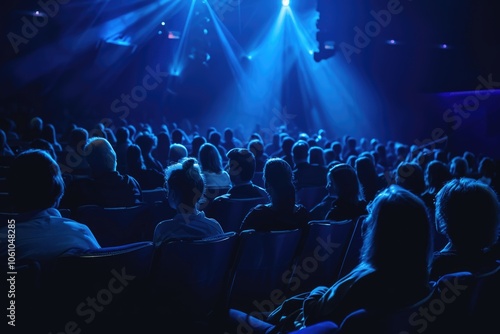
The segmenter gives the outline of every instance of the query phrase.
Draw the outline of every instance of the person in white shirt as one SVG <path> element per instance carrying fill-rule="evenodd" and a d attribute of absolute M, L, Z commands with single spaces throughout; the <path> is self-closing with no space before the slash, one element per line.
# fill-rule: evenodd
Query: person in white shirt
<path fill-rule="evenodd" d="M 5 257 L 10 256 L 8 240 L 12 239 L 10 235 L 15 234 L 15 257 L 17 262 L 24 260 L 34 260 L 40 262 L 49 261 L 68 252 L 83 251 L 100 248 L 99 244 L 92 232 L 87 226 L 70 219 L 63 217 L 57 208 L 64 191 L 64 184 L 59 166 L 49 154 L 42 150 L 30 149 L 19 154 L 11 164 L 7 182 L 11 203 L 15 213 L 0 229 L 0 256 Z"/>
<path fill-rule="evenodd" d="M 168 201 L 170 206 L 177 210 L 177 215 L 171 219 L 160 222 L 156 227 L 154 232 L 153 241 L 157 247 L 167 241 L 182 239 L 200 239 L 224 233 L 223 229 L 215 219 L 207 218 L 202 210 L 199 210 L 199 202 L 203 195 L 205 188 L 204 180 L 200 168 L 194 158 L 187 158 L 183 162 L 169 166 L 166 171 L 166 185 L 168 193 Z"/>

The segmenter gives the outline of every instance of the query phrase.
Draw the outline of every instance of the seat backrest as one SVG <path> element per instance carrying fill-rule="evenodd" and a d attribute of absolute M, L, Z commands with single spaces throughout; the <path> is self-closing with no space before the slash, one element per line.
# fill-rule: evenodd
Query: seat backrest
<path fill-rule="evenodd" d="M 240 232 L 242 221 L 251 209 L 259 204 L 263 204 L 268 203 L 268 199 L 263 197 L 261 198 L 237 199 L 219 200 L 214 201 L 205 213 L 218 221 L 224 231 L 234 231 L 238 233 Z"/>
<path fill-rule="evenodd" d="M 489 272 L 478 274 L 476 278 L 475 286 L 472 288 L 470 304 L 469 303 L 471 330 L 478 333 L 483 333 L 487 332 L 493 328 L 498 328 L 498 317 L 500 309 L 500 262 L 498 262 L 498 266 Z"/>
<path fill-rule="evenodd" d="M 294 262 L 294 271 L 288 284 L 289 290 L 295 294 L 311 290 L 319 285 L 330 286 L 336 281 L 338 272 L 343 256 L 342 251 L 350 238 L 354 223 L 352 220 L 338 221 L 319 220 L 309 221 L 306 231 L 304 231 L 303 242 L 297 257 Z"/>
<path fill-rule="evenodd" d="M 230 269 L 234 259 L 238 235 L 234 232 L 228 232 L 221 235 L 200 240 L 179 240 L 163 243 L 157 247 L 153 264 L 151 294 L 153 298 L 153 302 L 161 300 L 163 306 L 167 308 L 169 313 L 181 316 L 190 316 L 200 321 L 217 312 L 225 305 L 229 283 Z"/>
<path fill-rule="evenodd" d="M 289 278 L 293 271 L 292 265 L 301 237 L 301 229 L 279 231 L 259 232 L 252 230 L 245 230 L 240 233 L 238 251 L 234 267 L 228 306 L 249 313 L 259 310 L 263 307 L 270 311 L 274 310 L 278 303 L 285 297 Z"/>
<path fill-rule="evenodd" d="M 359 259 L 362 245 L 363 241 L 362 236 L 362 228 L 364 220 L 368 215 L 362 215 L 354 220 L 353 228 L 351 232 L 349 241 L 343 251 L 343 258 L 338 273 L 337 280 L 343 277 L 359 264 Z"/>
<path fill-rule="evenodd" d="M 57 258 L 50 267 L 44 269 L 44 285 L 50 299 L 46 306 L 51 308 L 51 330 L 57 330 L 63 328 L 68 321 L 77 318 L 81 328 L 91 328 L 95 330 L 105 328 L 127 314 L 132 314 L 147 303 L 145 288 L 149 279 L 154 249 L 153 242 L 138 242 L 112 247 L 108 247 L 70 254 Z"/>
<path fill-rule="evenodd" d="M 140 219 L 146 207 L 146 204 L 129 207 L 120 207 L 106 208 L 96 205 L 84 205 L 77 208 L 73 215 L 73 219 L 88 226 L 95 236 L 101 247 L 106 247 L 117 246 L 130 243 L 149 240 L 144 239 L 142 229 L 143 220 Z"/>
<path fill-rule="evenodd" d="M 145 203 L 149 204 L 153 204 L 159 202 L 168 202 L 167 197 L 167 192 L 165 188 L 157 188 L 153 189 L 148 189 L 142 190 L 142 201 Z"/>
<path fill-rule="evenodd" d="M 312 187 L 303 187 L 296 191 L 296 200 L 298 204 L 302 204 L 310 211 L 316 204 L 320 203 L 323 198 L 327 195 L 327 189 L 323 186 L 316 186 Z"/>

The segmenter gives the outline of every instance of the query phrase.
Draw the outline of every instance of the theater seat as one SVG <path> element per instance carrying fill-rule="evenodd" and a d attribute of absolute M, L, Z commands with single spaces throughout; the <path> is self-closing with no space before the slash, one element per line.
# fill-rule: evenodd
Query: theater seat
<path fill-rule="evenodd" d="M 164 322 L 167 315 L 169 324 L 174 323 L 186 329 L 190 323 L 206 329 L 218 323 L 218 318 L 225 308 L 230 276 L 230 271 L 234 258 L 238 235 L 234 232 L 228 232 L 220 235 L 199 240 L 179 240 L 163 243 L 156 249 L 152 273 L 152 284 L 150 288 L 151 304 L 158 305 L 154 312 L 160 315 L 160 325 Z"/>
<path fill-rule="evenodd" d="M 249 313 L 256 311 L 261 312 L 273 310 L 276 306 L 286 295 L 288 278 L 293 272 L 292 263 L 298 247 L 301 236 L 301 229 L 265 232 L 257 232 L 253 230 L 245 230 L 240 232 L 238 252 L 235 264 L 228 307 Z"/>
<path fill-rule="evenodd" d="M 96 205 L 85 205 L 78 207 L 72 216 L 73 219 L 88 226 L 95 236 L 101 247 L 108 247 L 117 246 L 130 243 L 142 241 L 151 241 L 144 237 L 143 232 L 145 221 L 142 216 L 147 206 L 146 204 L 129 207 L 119 207 L 107 208 Z"/>
<path fill-rule="evenodd" d="M 303 241 L 299 252 L 294 262 L 294 271 L 290 278 L 288 285 L 289 290 L 295 294 L 309 291 L 318 286 L 330 286 L 336 281 L 340 265 L 343 258 L 343 252 L 350 238 L 355 223 L 351 220 L 340 221 L 317 220 L 308 222 L 307 229 L 303 231 Z"/>
<path fill-rule="evenodd" d="M 82 332 L 103 333 L 113 327 L 113 332 L 131 331 L 136 325 L 136 330 L 143 326 L 141 318 L 147 301 L 145 291 L 149 279 L 154 247 L 152 242 L 140 242 L 92 250 L 84 252 L 77 251 L 58 258 L 51 264 L 43 268 L 43 283 L 46 294 L 45 303 L 46 307 L 48 332 L 58 333 L 65 330 L 68 322 L 75 322 L 72 326 L 75 332 L 80 328 Z"/>

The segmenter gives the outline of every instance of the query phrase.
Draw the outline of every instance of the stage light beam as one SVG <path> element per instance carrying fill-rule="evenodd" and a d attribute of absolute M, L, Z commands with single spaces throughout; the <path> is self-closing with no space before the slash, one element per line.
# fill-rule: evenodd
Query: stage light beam
<path fill-rule="evenodd" d="M 288 7 L 290 3 L 290 0 L 282 0 L 282 4 L 284 7 Z"/>

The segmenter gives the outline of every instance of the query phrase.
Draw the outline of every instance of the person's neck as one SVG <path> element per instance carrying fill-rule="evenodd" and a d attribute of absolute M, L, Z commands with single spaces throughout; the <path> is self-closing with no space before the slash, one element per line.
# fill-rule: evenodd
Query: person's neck
<path fill-rule="evenodd" d="M 177 210 L 177 211 L 179 214 L 188 215 L 197 215 L 201 212 L 196 208 L 195 208 L 183 205 L 180 205 Z"/>

